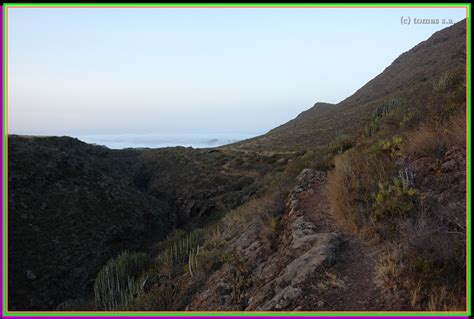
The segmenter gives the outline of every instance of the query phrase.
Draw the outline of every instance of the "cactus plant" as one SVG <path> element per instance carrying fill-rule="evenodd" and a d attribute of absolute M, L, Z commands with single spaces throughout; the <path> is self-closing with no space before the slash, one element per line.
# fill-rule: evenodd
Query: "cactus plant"
<path fill-rule="evenodd" d="M 197 266 L 197 262 L 196 257 L 198 253 L 199 249 L 199 245 L 202 244 L 203 238 L 203 233 L 202 229 L 197 229 L 174 241 L 168 244 L 168 248 L 165 249 L 158 255 L 157 260 L 158 264 L 163 265 L 167 269 L 171 270 L 174 266 L 184 264 L 191 260 L 192 267 L 188 265 L 188 269 L 194 274 L 194 272 Z"/>
<path fill-rule="evenodd" d="M 198 267 L 198 257 L 200 248 L 199 244 L 196 249 L 191 249 L 189 253 L 188 262 L 188 267 L 190 276 L 193 277 Z"/>
<path fill-rule="evenodd" d="M 143 291 L 143 283 L 145 279 L 143 275 L 151 264 L 151 260 L 149 256 L 143 253 L 131 253 L 125 250 L 119 256 L 108 261 L 98 274 L 95 281 L 94 286 L 95 301 L 97 309 L 102 310 L 122 310 L 126 308 L 130 301 Z"/>

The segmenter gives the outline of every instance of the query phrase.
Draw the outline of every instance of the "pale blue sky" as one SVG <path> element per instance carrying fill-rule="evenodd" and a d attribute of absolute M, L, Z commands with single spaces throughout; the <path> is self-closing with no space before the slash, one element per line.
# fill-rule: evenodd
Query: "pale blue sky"
<path fill-rule="evenodd" d="M 61 135 L 115 133 L 231 132 L 262 133 L 289 120 L 318 101 L 336 103 L 344 99 L 382 71 L 398 56 L 446 25 L 401 25 L 400 16 L 461 20 L 465 17 L 465 9 L 257 9 L 123 9 L 36 9 L 10 8 L 8 13 L 9 133 Z"/>

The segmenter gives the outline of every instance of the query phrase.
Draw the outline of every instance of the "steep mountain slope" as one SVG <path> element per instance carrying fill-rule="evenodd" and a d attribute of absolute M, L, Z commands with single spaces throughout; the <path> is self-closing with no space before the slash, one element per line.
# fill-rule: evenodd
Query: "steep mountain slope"
<path fill-rule="evenodd" d="M 381 73 L 349 97 L 334 106 L 326 103 L 317 103 L 311 108 L 303 112 L 294 119 L 278 127 L 259 137 L 232 144 L 226 147 L 247 148 L 262 150 L 269 149 L 295 149 L 318 148 L 340 139 L 353 138 L 361 131 L 375 109 L 393 96 L 404 97 L 409 100 L 415 95 L 419 99 L 419 92 L 427 91 L 425 87 L 430 87 L 446 73 L 455 71 L 464 72 L 466 60 L 466 19 L 436 33 L 427 40 L 420 43 L 410 50 L 402 54 L 388 67 Z"/>

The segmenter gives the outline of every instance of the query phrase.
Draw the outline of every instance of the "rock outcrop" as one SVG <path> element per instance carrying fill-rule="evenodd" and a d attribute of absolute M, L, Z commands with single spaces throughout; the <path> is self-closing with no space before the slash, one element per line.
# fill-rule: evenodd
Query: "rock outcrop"
<path fill-rule="evenodd" d="M 337 252 L 341 242 L 338 234 L 333 232 L 325 233 L 318 232 L 318 227 L 305 216 L 299 208 L 300 196 L 317 182 L 324 182 L 326 174 L 308 169 L 304 169 L 296 179 L 294 188 L 290 192 L 286 201 L 286 208 L 282 218 L 284 228 L 278 242 L 277 251 L 270 251 L 258 234 L 259 227 L 250 227 L 234 240 L 236 244 L 234 250 L 242 264 L 240 268 L 227 263 L 210 277 L 201 293 L 196 295 L 189 309 L 194 310 L 206 309 L 229 310 L 294 310 L 299 306 L 303 293 L 305 284 L 314 279 L 315 275 L 324 268 L 332 266 L 337 261 Z M 240 284 L 235 286 L 236 278 Z M 236 286 L 240 287 L 237 293 Z"/>

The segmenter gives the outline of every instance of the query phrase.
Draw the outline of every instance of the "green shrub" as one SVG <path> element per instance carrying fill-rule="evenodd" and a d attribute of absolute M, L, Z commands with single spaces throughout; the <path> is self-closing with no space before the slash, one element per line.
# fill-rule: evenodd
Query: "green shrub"
<path fill-rule="evenodd" d="M 395 113 L 403 106 L 404 106 L 405 102 L 403 99 L 399 98 L 393 98 L 386 101 L 375 109 L 372 114 L 372 118 L 379 118 L 394 114 Z"/>
<path fill-rule="evenodd" d="M 420 197 L 419 191 L 409 186 L 408 180 L 398 177 L 393 179 L 391 183 L 379 183 L 379 190 L 373 197 L 374 202 L 372 215 L 375 221 L 379 221 L 386 218 L 400 216 L 405 217 L 416 208 L 416 204 Z"/>
<path fill-rule="evenodd" d="M 286 166 L 284 171 L 287 176 L 293 178 L 297 176 L 302 170 L 306 168 L 310 168 L 319 171 L 328 171 L 333 167 L 334 163 L 334 155 L 340 153 L 344 152 L 352 147 L 352 142 L 348 141 L 342 141 L 338 143 L 331 144 L 326 147 L 321 147 L 316 149 L 308 150 L 302 155 L 298 157 L 292 158 Z"/>
<path fill-rule="evenodd" d="M 366 125 L 365 128 L 365 135 L 368 136 L 372 136 L 379 130 L 380 126 L 380 118 L 377 117 L 370 120 L 369 121 Z"/>
<path fill-rule="evenodd" d="M 388 155 L 391 159 L 395 159 L 401 155 L 400 151 L 400 147 L 402 143 L 402 138 L 398 136 L 394 136 L 391 140 L 383 140 L 373 144 L 370 152 L 375 155 L 384 154 Z"/>
<path fill-rule="evenodd" d="M 380 130 L 381 125 L 383 119 L 395 117 L 402 113 L 406 107 L 407 103 L 403 98 L 393 98 L 384 102 L 376 107 L 372 113 L 371 117 L 369 121 L 365 127 L 365 136 L 373 136 L 376 132 Z"/>
<path fill-rule="evenodd" d="M 142 292 L 144 280 L 143 274 L 151 266 L 152 262 L 149 256 L 143 253 L 131 253 L 125 250 L 119 256 L 108 261 L 98 274 L 94 284 L 95 303 L 98 310 L 121 310 L 126 309 L 129 303 Z"/>

